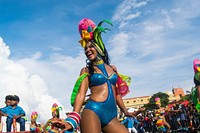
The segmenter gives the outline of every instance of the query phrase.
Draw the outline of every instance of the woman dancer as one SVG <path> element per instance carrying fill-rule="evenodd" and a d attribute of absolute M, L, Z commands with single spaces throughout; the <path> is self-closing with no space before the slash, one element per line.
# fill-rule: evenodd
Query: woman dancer
<path fill-rule="evenodd" d="M 193 61 L 194 73 L 194 78 L 195 88 L 192 94 L 193 94 L 193 99 L 194 103 L 196 106 L 197 111 L 200 112 L 200 60 L 196 59 Z"/>
<path fill-rule="evenodd" d="M 78 28 L 82 39 L 79 41 L 84 49 L 87 60 L 86 59 L 87 65 L 80 71 L 80 76 L 75 85 L 75 88 L 78 88 L 78 90 L 74 89 L 72 94 L 71 103 L 74 107 L 72 112 L 68 116 L 65 123 L 58 122 L 54 121 L 56 123 L 64 124 L 66 130 L 77 127 L 79 122 L 80 122 L 81 133 L 98 133 L 102 132 L 107 133 L 128 133 L 128 130 L 118 121 L 117 116 L 117 108 L 116 103 L 126 116 L 134 116 L 134 114 L 129 113 L 123 103 L 121 96 L 124 95 L 119 93 L 116 86 L 118 79 L 121 79 L 118 76 L 116 67 L 110 64 L 109 56 L 101 37 L 101 32 L 104 32 L 109 29 L 101 27 L 103 22 L 107 22 L 108 24 L 113 25 L 108 21 L 102 21 L 96 26 L 94 22 L 89 19 L 85 18 L 80 21 Z M 80 119 L 80 115 L 79 115 L 82 105 L 84 102 L 86 94 L 88 88 L 90 88 L 91 94 L 88 101 L 85 106 L 81 115 L 81 122 Z M 121 88 L 123 92 L 127 93 L 128 91 L 126 84 L 123 82 L 124 86 L 122 88 L 122 84 L 118 84 L 118 88 Z M 135 113 L 136 114 L 140 112 L 140 110 Z"/>
<path fill-rule="evenodd" d="M 34 111 L 33 113 L 32 111 L 31 118 L 30 131 L 32 133 L 37 133 L 41 132 L 39 128 L 37 123 L 36 122 L 36 121 L 38 117 L 38 113 Z"/>
<path fill-rule="evenodd" d="M 161 102 L 159 97 L 158 97 L 154 99 L 156 100 L 155 101 L 158 108 L 156 111 L 156 118 L 155 119 L 157 120 L 156 125 L 158 129 L 159 132 L 162 133 L 164 132 L 169 133 L 171 128 L 168 122 L 166 121 L 165 116 L 166 111 L 165 108 L 161 107 Z M 167 127 L 167 131 L 166 128 L 165 127 Z"/>
<path fill-rule="evenodd" d="M 58 121 L 62 121 L 60 118 L 60 110 L 62 110 L 61 106 L 60 108 L 55 102 L 52 106 L 51 110 L 52 112 L 52 118 L 50 118 L 44 126 L 43 129 L 45 133 L 58 133 L 60 126 L 58 126 L 54 124 L 52 124 L 52 121 L 55 121 L 53 120 Z"/>

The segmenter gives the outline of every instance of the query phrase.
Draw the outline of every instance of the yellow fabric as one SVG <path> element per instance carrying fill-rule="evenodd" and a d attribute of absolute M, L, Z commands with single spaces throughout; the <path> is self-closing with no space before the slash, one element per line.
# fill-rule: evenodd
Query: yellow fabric
<path fill-rule="evenodd" d="M 121 74 L 117 74 L 121 77 L 122 80 L 126 82 L 129 87 L 131 82 L 131 77 Z"/>
<path fill-rule="evenodd" d="M 87 41 L 83 39 L 82 38 L 79 42 L 84 49 L 87 43 Z"/>
<path fill-rule="evenodd" d="M 82 38 L 85 40 L 87 40 L 91 39 L 90 34 L 88 31 L 84 30 L 82 30 Z"/>
<path fill-rule="evenodd" d="M 82 30 L 81 38 L 82 36 L 82 38 L 79 42 L 84 49 L 86 45 L 88 40 L 91 39 L 91 36 L 89 32 L 85 30 Z"/>

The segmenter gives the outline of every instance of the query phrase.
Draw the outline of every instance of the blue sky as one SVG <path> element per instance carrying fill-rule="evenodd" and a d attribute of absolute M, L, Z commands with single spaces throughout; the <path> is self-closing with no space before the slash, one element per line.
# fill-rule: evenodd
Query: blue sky
<path fill-rule="evenodd" d="M 110 31 L 103 35 L 103 39 L 109 52 L 111 59 L 111 63 L 115 65 L 119 72 L 131 76 L 132 80 L 130 88 L 131 92 L 124 98 L 151 95 L 158 92 L 171 92 L 172 87 L 181 87 L 185 90 L 190 90 L 193 85 L 193 70 L 192 63 L 195 58 L 200 58 L 200 49 L 199 45 L 200 39 L 200 0 L 189 0 L 124 0 L 94 1 L 90 0 L 84 1 L 77 0 L 73 1 L 69 0 L 28 0 L 5 0 L 0 0 L 0 7 L 0 65 L 1 69 L 0 82 L 1 88 L 4 96 L 9 93 L 18 94 L 22 99 L 20 104 L 25 108 L 28 113 L 34 110 L 38 110 L 41 114 L 41 119 L 44 120 L 50 116 L 50 112 L 44 111 L 51 106 L 52 102 L 56 102 L 63 106 L 66 111 L 71 109 L 69 102 L 70 93 L 79 74 L 81 68 L 85 66 L 85 58 L 83 51 L 78 42 L 80 38 L 77 27 L 80 20 L 85 17 L 90 18 L 96 23 L 105 19 L 112 21 L 113 25 Z M 2 96 L 0 100 L 5 100 Z M 3 101 L 0 105 L 3 106 Z"/>

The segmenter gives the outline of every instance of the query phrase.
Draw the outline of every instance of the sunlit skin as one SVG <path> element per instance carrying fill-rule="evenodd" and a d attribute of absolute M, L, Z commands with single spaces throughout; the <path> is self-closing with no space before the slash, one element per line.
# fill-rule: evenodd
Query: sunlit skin
<path fill-rule="evenodd" d="M 18 104 L 19 102 L 15 100 L 11 100 L 11 104 L 12 108 L 15 108 Z M 17 116 L 15 115 L 12 117 L 15 119 L 17 119 L 25 115 L 23 114 Z"/>
<path fill-rule="evenodd" d="M 91 91 L 90 99 L 95 100 L 93 101 L 101 102 L 106 100 L 108 94 L 107 83 L 104 84 L 99 86 L 94 86 L 90 89 Z M 85 50 L 85 54 L 88 59 L 93 62 L 95 62 L 97 58 L 97 54 L 98 54 L 95 48 L 92 44 L 91 42 L 88 42 L 84 50 Z M 108 75 L 112 75 L 110 74 L 114 73 L 113 68 L 112 68 L 109 66 L 105 64 L 108 74 Z M 94 67 L 95 73 L 102 73 L 101 70 L 99 70 L 95 65 Z M 113 90 L 114 94 L 115 97 L 116 95 L 116 93 L 115 86 L 112 85 Z M 83 68 L 84 70 L 88 72 L 89 70 L 87 68 Z"/>
<path fill-rule="evenodd" d="M 62 121 L 57 115 L 57 111 L 56 110 L 52 112 L 52 118 L 50 118 L 44 126 L 43 129 L 45 133 L 46 131 L 47 126 L 51 125 L 52 123 L 52 121 L 55 121 L 58 122 L 53 125 L 53 129 L 50 130 L 59 130 L 57 129 L 62 127 L 63 126 L 58 123 L 61 121 Z"/>
<path fill-rule="evenodd" d="M 37 128 L 37 124 L 35 119 L 31 119 L 30 129 L 31 128 Z"/>
<path fill-rule="evenodd" d="M 11 104 L 11 100 L 6 100 L 5 102 L 6 106 L 10 106 Z"/>
<path fill-rule="evenodd" d="M 108 133 L 128 133 L 128 130 L 120 123 L 116 117 L 111 120 L 106 126 L 102 128 L 101 125 L 100 121 L 97 115 L 93 111 L 88 109 L 84 109 L 81 115 L 81 123 L 80 121 L 81 129 L 81 133 L 101 133 L 99 132 Z M 86 95 L 86 93 L 89 87 L 89 81 L 90 83 L 88 76 L 82 82 L 75 100 L 74 105 L 73 111 L 80 113 L 80 111 L 84 102 Z M 108 89 L 107 82 L 103 84 L 98 86 L 94 86 L 90 88 L 91 94 L 89 98 L 90 99 L 97 102 L 101 102 L 105 101 L 108 96 Z M 145 109 L 141 109 L 140 111 L 132 113 L 129 113 L 126 108 L 124 104 L 120 94 L 118 94 L 115 88 L 112 84 L 112 88 L 116 102 L 122 111 L 126 116 L 130 116 L 134 117 L 135 114 L 136 116 L 139 112 L 144 110 Z M 86 57 L 92 62 L 95 63 L 98 59 L 98 53 L 94 46 L 91 42 L 88 42 L 84 48 Z M 116 71 L 117 71 L 116 67 L 105 64 L 105 67 L 107 72 L 109 76 L 112 74 Z M 54 121 L 54 123 L 58 123 L 65 126 L 65 129 L 62 130 L 61 133 L 64 131 L 73 128 L 69 124 L 64 122 Z M 85 67 L 81 69 L 80 75 L 81 75 L 86 72 L 88 73 L 89 72 L 88 68 Z M 94 66 L 94 73 L 102 73 L 101 70 Z"/>
<path fill-rule="evenodd" d="M 84 49 L 85 50 L 85 54 L 87 58 L 91 61 L 95 61 L 97 57 L 97 52 L 94 46 L 91 42 L 88 42 Z"/>

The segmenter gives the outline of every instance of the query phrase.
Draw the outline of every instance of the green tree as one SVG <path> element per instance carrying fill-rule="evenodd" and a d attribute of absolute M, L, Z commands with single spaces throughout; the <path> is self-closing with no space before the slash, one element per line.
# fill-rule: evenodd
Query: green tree
<path fill-rule="evenodd" d="M 144 105 L 146 106 L 143 106 L 150 110 L 156 109 L 157 107 L 155 103 L 155 98 L 159 97 L 160 98 L 161 106 L 162 107 L 166 107 L 168 105 L 169 101 L 169 95 L 165 94 L 167 93 L 157 92 L 159 93 L 153 94 L 153 95 L 150 99 L 148 104 Z"/>
<path fill-rule="evenodd" d="M 191 89 L 191 91 L 186 90 L 188 91 L 186 91 L 186 95 L 182 97 L 181 97 L 180 101 L 183 101 L 188 100 L 189 102 L 193 102 L 193 98 L 192 100 L 193 96 L 193 93 L 195 89 L 193 86 Z"/>

